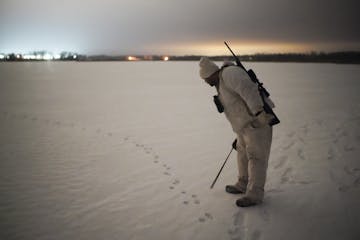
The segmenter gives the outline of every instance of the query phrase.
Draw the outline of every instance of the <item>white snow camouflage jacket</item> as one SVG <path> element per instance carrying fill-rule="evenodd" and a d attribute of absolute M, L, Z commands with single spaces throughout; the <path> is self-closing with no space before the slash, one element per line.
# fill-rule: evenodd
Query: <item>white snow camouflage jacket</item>
<path fill-rule="evenodd" d="M 224 112 L 232 127 L 234 132 L 239 133 L 243 128 L 247 126 L 256 119 L 255 114 L 263 110 L 263 104 L 258 88 L 257 84 L 253 82 L 248 75 L 242 68 L 235 66 L 228 66 L 223 69 L 220 74 L 219 88 L 218 90 L 219 94 L 219 98 L 221 102 L 224 107 Z"/>

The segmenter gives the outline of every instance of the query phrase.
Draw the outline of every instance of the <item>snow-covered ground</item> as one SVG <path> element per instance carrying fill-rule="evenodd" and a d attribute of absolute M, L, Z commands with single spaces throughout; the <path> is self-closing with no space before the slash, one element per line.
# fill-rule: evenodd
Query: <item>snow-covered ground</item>
<path fill-rule="evenodd" d="M 235 182 L 237 176 L 236 153 L 232 155 L 213 190 L 210 185 L 230 149 L 235 136 L 224 116 L 217 113 L 212 101 L 215 91 L 198 78 L 198 62 L 97 62 L 91 63 L 44 62 L 40 63 L 0 63 L 0 239 L 142 239 L 146 240 L 171 239 L 268 239 L 272 240 L 305 239 L 360 239 L 360 65 L 277 63 L 244 63 L 253 68 L 270 92 L 277 106 L 275 110 L 282 122 L 274 128 L 274 136 L 268 171 L 265 201 L 262 205 L 245 209 L 236 207 L 235 202 L 238 197 L 224 193 L 224 185 Z"/>

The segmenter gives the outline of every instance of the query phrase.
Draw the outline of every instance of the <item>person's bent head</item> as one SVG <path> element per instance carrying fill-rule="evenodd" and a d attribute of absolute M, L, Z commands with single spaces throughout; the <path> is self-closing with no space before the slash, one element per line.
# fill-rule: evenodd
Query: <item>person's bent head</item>
<path fill-rule="evenodd" d="M 209 84 L 210 86 L 214 86 L 218 84 L 219 80 L 219 67 L 212 61 L 207 57 L 202 57 L 200 60 L 199 64 L 200 68 L 200 77 L 205 80 L 205 82 Z"/>

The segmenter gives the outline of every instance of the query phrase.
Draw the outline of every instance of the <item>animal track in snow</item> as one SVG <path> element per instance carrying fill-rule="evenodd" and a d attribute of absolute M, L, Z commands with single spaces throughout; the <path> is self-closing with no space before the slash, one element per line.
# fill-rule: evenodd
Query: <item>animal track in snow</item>
<path fill-rule="evenodd" d="M 303 149 L 299 149 L 298 151 L 298 155 L 300 159 L 305 160 L 304 152 Z"/>
<path fill-rule="evenodd" d="M 204 222 L 207 220 L 213 220 L 213 216 L 209 213 L 207 211 L 204 215 L 204 216 L 199 217 L 198 220 L 198 221 L 203 223 Z"/>
<path fill-rule="evenodd" d="M 209 213 L 205 213 L 205 217 L 207 217 L 209 219 L 213 219 L 213 216 Z"/>
<path fill-rule="evenodd" d="M 346 152 L 350 152 L 355 150 L 356 149 L 352 146 L 348 146 L 348 145 L 344 147 L 344 151 Z"/>

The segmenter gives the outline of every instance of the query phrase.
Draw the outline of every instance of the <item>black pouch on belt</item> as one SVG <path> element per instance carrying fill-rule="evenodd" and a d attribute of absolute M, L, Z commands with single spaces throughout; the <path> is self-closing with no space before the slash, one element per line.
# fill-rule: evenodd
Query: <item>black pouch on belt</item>
<path fill-rule="evenodd" d="M 224 112 L 224 108 L 218 96 L 216 94 L 214 97 L 213 95 L 213 100 L 216 106 L 219 113 L 223 113 Z"/>

